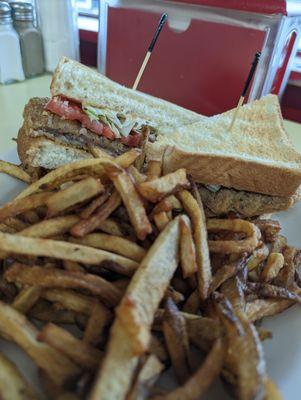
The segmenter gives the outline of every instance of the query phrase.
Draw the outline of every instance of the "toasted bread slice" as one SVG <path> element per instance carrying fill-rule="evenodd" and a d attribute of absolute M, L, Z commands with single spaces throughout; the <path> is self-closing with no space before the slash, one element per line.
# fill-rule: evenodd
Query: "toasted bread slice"
<path fill-rule="evenodd" d="M 164 160 L 164 173 L 170 172 L 182 167 L 186 168 L 196 181 L 205 184 L 219 184 L 226 187 L 278 196 L 289 196 L 295 193 L 301 182 L 301 156 L 293 147 L 284 129 L 278 98 L 272 94 L 242 107 L 239 112 L 233 130 L 229 130 L 234 110 L 207 119 L 181 128 L 173 132 L 158 136 L 156 146 L 165 147 Z"/>

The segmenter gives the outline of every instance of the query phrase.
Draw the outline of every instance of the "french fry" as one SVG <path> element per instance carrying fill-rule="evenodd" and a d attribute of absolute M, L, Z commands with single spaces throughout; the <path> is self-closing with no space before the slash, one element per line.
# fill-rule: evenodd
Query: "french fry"
<path fill-rule="evenodd" d="M 275 238 L 277 237 L 279 232 L 281 229 L 281 227 L 278 221 L 271 220 L 267 219 L 255 219 L 257 220 L 253 220 L 253 222 L 261 231 L 266 243 L 269 243 L 274 242 Z"/>
<path fill-rule="evenodd" d="M 24 378 L 18 370 L 14 363 L 13 363 L 0 352 L 0 398 L 3 400 L 37 400 L 38 396 L 37 395 L 29 384 Z"/>
<path fill-rule="evenodd" d="M 216 232 L 220 231 L 227 230 L 235 232 L 242 232 L 246 234 L 247 238 L 242 240 L 212 240 L 208 241 L 210 251 L 216 253 L 234 254 L 246 252 L 250 253 L 258 246 L 260 237 L 261 236 L 260 231 L 257 226 L 247 221 L 239 219 L 212 219 L 207 220 L 207 228 L 209 232 Z"/>
<path fill-rule="evenodd" d="M 97 368 L 104 354 L 96 348 L 80 340 L 75 337 L 70 333 L 64 329 L 52 323 L 49 323 L 43 327 L 38 336 L 38 340 L 46 343 L 63 354 L 64 354 L 69 358 L 76 364 L 85 369 L 93 370 Z"/>
<path fill-rule="evenodd" d="M 90 400 L 95 400 L 100 398 L 104 400 L 121 399 L 125 397 L 128 391 L 131 380 L 139 361 L 139 356 L 135 355 L 137 350 L 143 349 L 147 349 L 151 338 L 150 329 L 155 313 L 160 301 L 163 297 L 170 280 L 177 266 L 178 260 L 179 228 L 178 218 L 169 224 L 164 231 L 160 234 L 144 259 L 131 282 L 128 288 L 122 304 L 117 312 L 118 316 L 114 323 L 110 333 L 110 339 L 106 355 L 91 394 Z M 127 307 L 129 297 L 134 307 Z M 127 313 L 123 316 L 123 309 Z M 135 300 L 139 297 L 139 303 Z M 149 288 L 153 288 L 150 292 Z"/>
<path fill-rule="evenodd" d="M 88 174 L 99 179 L 104 176 L 104 170 L 103 166 L 110 162 L 107 157 L 102 157 L 104 158 L 82 160 L 67 164 L 52 171 L 37 181 L 32 184 L 18 195 L 15 199 L 20 199 L 42 190 L 46 187 L 57 187 L 61 183 L 72 180 L 73 178 L 82 174 Z M 133 149 L 119 156 L 114 159 L 114 163 L 118 164 L 121 168 L 126 168 L 130 166 L 140 154 L 140 150 Z"/>
<path fill-rule="evenodd" d="M 226 347 L 224 343 L 219 339 L 213 344 L 211 349 L 207 355 L 205 361 L 197 371 L 190 377 L 186 383 L 173 391 L 164 396 L 158 396 L 154 397 L 154 400 L 197 400 L 201 398 L 213 381 L 214 381 L 221 371 L 225 357 L 226 353 Z"/>
<path fill-rule="evenodd" d="M 262 398 L 264 394 L 264 384 L 266 377 L 265 363 L 263 355 L 263 350 L 256 330 L 252 323 L 250 323 L 244 313 L 239 311 L 235 313 L 229 301 L 221 294 L 215 292 L 213 297 L 215 302 L 217 311 L 225 328 L 227 334 L 228 348 L 225 366 L 230 373 L 236 377 L 236 385 L 235 389 L 240 399 L 249 399 Z"/>
<path fill-rule="evenodd" d="M 42 290 L 41 297 L 53 303 L 57 303 L 61 304 L 64 309 L 90 316 L 95 303 L 96 302 L 94 298 L 78 293 L 72 290 L 58 289 L 50 289 L 46 290 Z"/>
<path fill-rule="evenodd" d="M 162 161 L 160 160 L 148 160 L 147 167 L 146 176 L 147 174 L 147 181 L 150 181 L 157 178 L 161 176 L 162 170 Z"/>
<path fill-rule="evenodd" d="M 245 257 L 242 257 L 242 258 L 235 262 L 225 265 L 217 270 L 212 279 L 212 281 L 209 288 L 209 293 L 211 293 L 217 289 L 226 281 L 235 275 L 244 267 L 245 263 Z"/>
<path fill-rule="evenodd" d="M 87 219 L 101 206 L 106 202 L 111 195 L 111 190 L 106 189 L 101 195 L 97 197 L 91 202 L 82 210 L 80 214 L 81 218 L 86 219 Z"/>
<path fill-rule="evenodd" d="M 282 253 L 285 248 L 287 245 L 287 240 L 284 236 L 280 235 L 278 235 L 272 243 L 271 248 L 271 253 Z"/>
<path fill-rule="evenodd" d="M 279 271 L 283 268 L 284 264 L 284 258 L 282 254 L 280 253 L 271 253 L 268 257 L 267 261 L 262 271 L 261 272 L 260 279 L 264 282 L 268 282 L 272 280 L 278 275 Z"/>
<path fill-rule="evenodd" d="M 175 209 L 179 211 L 180 211 L 183 209 L 181 203 L 175 196 L 176 195 L 170 195 L 161 200 L 154 208 L 152 212 L 152 215 L 154 215 L 161 212 L 167 212 L 171 211 Z"/>
<path fill-rule="evenodd" d="M 51 305 L 51 306 L 47 305 L 47 307 L 39 307 L 40 305 L 38 302 L 29 312 L 29 317 L 32 319 L 47 323 L 50 322 L 58 324 L 75 325 L 78 314 L 71 311 L 58 309 Z"/>
<path fill-rule="evenodd" d="M 19 235 L 23 236 L 39 238 L 46 238 L 56 236 L 67 232 L 79 221 L 79 217 L 72 215 L 68 215 L 45 220 L 44 220 L 34 225 L 28 227 L 19 232 Z"/>
<path fill-rule="evenodd" d="M 159 201 L 164 197 L 172 194 L 182 189 L 188 188 L 190 185 L 187 179 L 185 169 L 180 169 L 175 172 L 166 175 L 162 177 L 156 178 L 150 181 L 144 182 L 137 185 L 137 189 L 140 194 L 146 199 L 151 202 L 155 203 Z"/>
<path fill-rule="evenodd" d="M 141 171 L 144 165 L 146 157 L 146 152 L 148 144 L 150 133 L 150 129 L 148 126 L 144 126 L 142 130 L 142 134 L 141 153 L 135 162 L 135 167 L 139 170 L 137 171 Z"/>
<path fill-rule="evenodd" d="M 154 384 L 160 374 L 164 368 L 164 367 L 156 356 L 152 354 L 152 355 L 147 356 L 145 361 L 141 367 L 140 371 L 138 373 L 132 388 L 127 396 L 127 400 L 144 400 L 148 398 L 148 393 L 150 389 Z"/>
<path fill-rule="evenodd" d="M 40 193 L 20 199 L 21 200 L 14 200 L 8 203 L 0 208 L 0 222 L 4 222 L 7 218 L 14 217 L 29 210 L 35 209 L 40 206 L 44 205 L 47 199 L 50 195 L 49 191 L 48 192 Z"/>
<path fill-rule="evenodd" d="M 83 341 L 92 345 L 98 345 L 102 338 L 103 331 L 106 326 L 112 321 L 113 317 L 109 310 L 100 303 L 96 302 L 91 309 L 91 313 L 87 322 L 86 327 L 84 333 Z"/>
<path fill-rule="evenodd" d="M 247 285 L 247 289 L 251 291 L 251 292 L 255 292 L 259 297 L 264 298 L 271 298 L 291 300 L 292 301 L 301 304 L 301 298 L 300 293 L 295 293 L 285 288 L 266 283 L 258 283 L 248 282 Z"/>
<path fill-rule="evenodd" d="M 171 285 L 167 290 L 164 298 L 167 299 L 169 298 L 176 304 L 182 303 L 185 299 L 184 295 L 180 292 L 176 291 Z"/>
<path fill-rule="evenodd" d="M 113 160 L 114 157 L 109 154 L 100 148 L 98 147 L 90 146 L 89 149 L 94 158 L 106 158 L 110 160 Z"/>
<path fill-rule="evenodd" d="M 222 336 L 223 330 L 221 324 L 216 320 L 211 318 L 201 317 L 197 317 L 193 315 L 194 318 L 188 318 L 188 314 L 182 313 L 183 317 L 185 318 L 186 322 L 187 331 L 189 339 L 195 346 L 206 352 L 213 342 Z"/>
<path fill-rule="evenodd" d="M 147 216 L 145 209 L 141 200 L 138 194 L 135 189 L 134 185 L 130 177 L 125 170 L 111 166 L 106 166 L 106 172 L 113 183 L 116 189 L 119 193 L 125 206 L 129 216 L 131 222 L 135 230 L 137 236 L 140 240 L 144 240 L 148 234 L 152 233 L 152 228 Z"/>
<path fill-rule="evenodd" d="M 201 299 L 204 300 L 207 298 L 209 287 L 211 280 L 212 276 L 207 238 L 207 234 L 205 218 L 204 211 L 200 206 L 192 195 L 187 191 L 185 190 L 178 193 L 177 196 L 182 203 L 184 209 L 187 213 L 192 223 L 193 235 L 196 248 L 197 263 L 198 267 L 197 273 L 198 281 L 198 288 Z"/>
<path fill-rule="evenodd" d="M 133 260 L 139 262 L 143 259 L 146 254 L 146 250 L 141 247 L 132 241 L 118 236 L 115 236 L 102 233 L 97 233 L 93 234 L 90 234 L 81 239 L 72 239 L 72 243 L 78 243 L 83 245 L 113 252 Z"/>
<path fill-rule="evenodd" d="M 34 306 L 39 299 L 42 291 L 40 287 L 36 286 L 30 286 L 22 289 L 19 293 L 15 298 L 12 304 L 13 307 L 20 312 L 24 314 L 27 314 L 30 309 Z"/>
<path fill-rule="evenodd" d="M 27 183 L 29 183 L 31 182 L 31 178 L 29 174 L 24 171 L 23 169 L 16 165 L 9 162 L 0 160 L 0 173 L 4 173 L 12 176 L 18 179 Z"/>
<path fill-rule="evenodd" d="M 116 220 L 109 218 L 107 218 L 107 219 L 99 224 L 98 229 L 106 233 L 117 236 L 124 236 L 124 233 L 121 226 L 120 225 Z"/>
<path fill-rule="evenodd" d="M 146 182 L 147 176 L 139 171 L 138 170 L 135 166 L 131 165 L 128 169 L 128 171 L 134 180 L 136 185 L 137 184 L 144 182 L 145 180 Z"/>
<path fill-rule="evenodd" d="M 110 268 L 121 274 L 132 275 L 139 265 L 134 261 L 118 255 L 101 250 L 91 248 L 86 246 L 47 239 L 41 239 L 25 237 L 2 233 L 0 231 L 0 249 L 8 253 L 38 256 L 52 257 L 54 258 L 79 262 L 85 264 L 98 265 L 104 261 L 112 261 Z"/>
<path fill-rule="evenodd" d="M 180 313 L 176 306 L 171 299 L 167 299 L 165 309 L 162 326 L 165 339 L 165 343 L 169 353 L 174 371 L 178 381 L 181 384 L 185 383 L 189 377 L 191 372 L 190 368 L 191 364 L 191 356 L 190 352 L 188 334 L 187 334 L 185 318 Z"/>
<path fill-rule="evenodd" d="M 84 272 L 85 270 L 78 262 L 67 260 L 63 260 L 63 265 L 65 270 L 66 269 L 67 271 L 71 271 Z"/>
<path fill-rule="evenodd" d="M 256 249 L 255 249 L 251 256 L 249 258 L 247 262 L 247 267 L 249 271 L 251 271 L 255 269 L 265 260 L 266 260 L 269 255 L 269 251 L 270 253 L 268 246 L 264 244 L 263 244 Z"/>
<path fill-rule="evenodd" d="M 291 300 L 275 299 L 258 299 L 251 302 L 246 302 L 246 314 L 249 320 L 253 322 L 261 319 L 268 316 L 272 316 L 282 312 L 294 304 Z"/>
<path fill-rule="evenodd" d="M 12 217 L 10 217 L 5 220 L 5 225 L 11 228 L 16 232 L 23 230 L 30 226 L 29 224 L 25 222 L 18 218 Z"/>
<path fill-rule="evenodd" d="M 168 219 L 168 214 L 165 212 L 161 212 L 156 214 L 155 214 L 153 218 L 154 218 L 154 221 L 157 228 L 160 232 L 163 230 L 170 221 L 169 217 Z"/>
<path fill-rule="evenodd" d="M 190 222 L 189 219 L 183 216 L 180 221 L 180 252 L 181 266 L 182 272 L 184 279 L 194 275 L 197 271 L 198 267 L 197 266 L 195 245 L 193 239 Z"/>
<path fill-rule="evenodd" d="M 119 302 L 121 295 L 120 291 L 109 282 L 98 276 L 79 272 L 74 272 L 57 269 L 46 269 L 38 266 L 32 267 L 25 266 L 21 264 L 15 264 L 5 272 L 5 277 L 10 282 L 17 282 L 21 284 L 39 286 L 45 288 L 57 288 L 80 289 L 84 289 L 97 296 L 105 303 L 111 306 L 116 306 Z"/>
<path fill-rule="evenodd" d="M 75 205 L 82 203 L 104 192 L 104 187 L 100 181 L 91 177 L 87 178 L 75 183 L 70 186 L 55 193 L 50 196 L 47 199 L 45 203 L 47 207 L 47 217 L 50 218 L 56 216 L 64 211 L 69 209 Z"/>
<path fill-rule="evenodd" d="M 283 400 L 283 397 L 279 390 L 273 381 L 269 378 L 268 377 L 265 381 L 265 395 L 264 400 Z"/>
<path fill-rule="evenodd" d="M 106 202 L 100 207 L 96 213 L 91 215 L 88 219 L 80 220 L 71 230 L 71 234 L 76 237 L 83 237 L 93 231 L 97 229 L 112 213 L 114 211 L 120 206 L 121 202 L 121 198 L 117 192 L 113 192 L 113 193 Z"/>
<path fill-rule="evenodd" d="M 284 264 L 282 268 L 280 270 L 276 278 L 275 279 L 275 284 L 279 285 L 289 289 L 293 286 L 295 279 L 295 271 L 296 269 L 295 258 L 297 251 L 294 247 L 286 247 L 283 252 L 284 260 Z"/>
<path fill-rule="evenodd" d="M 198 290 L 194 290 L 187 299 L 185 303 L 182 308 L 183 312 L 191 313 L 192 314 L 196 314 L 200 307 L 201 300 L 199 295 Z"/>
<path fill-rule="evenodd" d="M 80 368 L 61 353 L 44 343 L 38 342 L 38 330 L 20 313 L 10 306 L 0 302 L 0 333 L 14 342 L 22 348 L 27 354 L 51 379 L 56 385 L 61 386 L 69 380 L 69 379 L 74 378 L 80 373 Z"/>

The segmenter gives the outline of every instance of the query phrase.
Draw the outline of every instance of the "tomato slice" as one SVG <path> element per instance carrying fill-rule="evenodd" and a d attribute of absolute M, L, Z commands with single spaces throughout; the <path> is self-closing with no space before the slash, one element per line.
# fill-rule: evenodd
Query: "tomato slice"
<path fill-rule="evenodd" d="M 83 126 L 90 130 L 98 135 L 102 135 L 106 137 L 111 140 L 115 140 L 115 135 L 113 131 L 109 127 L 105 125 L 101 122 L 96 120 L 91 120 L 84 112 L 79 105 L 66 99 L 63 99 L 59 97 L 54 97 L 46 105 L 45 109 L 68 120 L 75 120 L 81 122 Z"/>
<path fill-rule="evenodd" d="M 121 140 L 122 143 L 130 147 L 137 147 L 140 145 L 141 137 L 142 136 L 137 133 L 133 132 L 131 134 L 126 137 L 123 137 Z"/>

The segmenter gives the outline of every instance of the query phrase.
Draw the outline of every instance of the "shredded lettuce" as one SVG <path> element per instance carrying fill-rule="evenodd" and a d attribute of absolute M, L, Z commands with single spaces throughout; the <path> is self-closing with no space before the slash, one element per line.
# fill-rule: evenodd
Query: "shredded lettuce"
<path fill-rule="evenodd" d="M 127 116 L 110 110 L 97 108 L 90 106 L 83 106 L 83 110 L 87 115 L 91 121 L 95 120 L 99 120 L 109 126 L 111 130 L 116 134 L 116 138 L 125 137 L 129 135 L 132 130 L 140 134 L 144 125 L 150 126 L 149 121 L 138 119 L 140 120 L 133 120 L 133 118 Z"/>

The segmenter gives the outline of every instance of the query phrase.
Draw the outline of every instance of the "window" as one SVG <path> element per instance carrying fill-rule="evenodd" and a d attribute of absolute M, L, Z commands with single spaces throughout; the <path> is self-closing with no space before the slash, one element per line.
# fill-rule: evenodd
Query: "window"
<path fill-rule="evenodd" d="M 97 17 L 98 15 L 98 6 L 99 0 L 76 0 L 76 5 L 78 9 L 80 15 L 87 16 Z"/>

